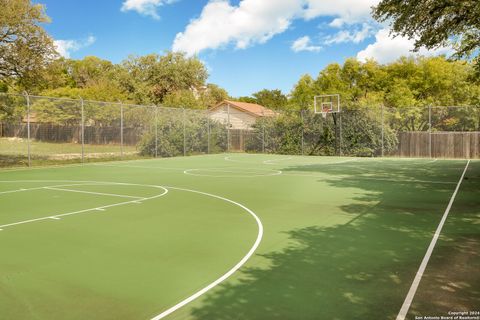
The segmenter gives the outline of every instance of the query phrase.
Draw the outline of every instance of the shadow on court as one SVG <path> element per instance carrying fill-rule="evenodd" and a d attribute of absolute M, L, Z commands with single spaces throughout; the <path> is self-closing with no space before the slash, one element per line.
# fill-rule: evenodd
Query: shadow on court
<path fill-rule="evenodd" d="M 320 181 L 328 183 L 328 192 L 341 192 L 345 188 L 358 188 L 357 197 L 363 204 L 345 205 L 339 208 L 344 213 L 351 214 L 352 220 L 344 225 L 333 227 L 312 226 L 287 232 L 293 243 L 281 251 L 268 253 L 262 256 L 270 261 L 270 267 L 249 266 L 241 269 L 238 281 L 222 285 L 204 298 L 201 305 L 192 311 L 193 318 L 201 320 L 270 319 L 394 319 L 400 308 L 456 184 L 411 183 L 400 180 L 425 177 L 425 173 L 431 174 L 430 178 L 438 173 L 444 180 L 456 181 L 462 172 L 457 163 L 455 169 L 442 167 L 409 171 L 400 167 L 397 172 L 388 165 L 369 168 L 373 171 L 388 174 L 390 178 L 398 178 L 399 182 L 387 182 L 357 179 L 358 171 L 365 172 L 360 168 L 349 171 L 335 167 L 318 166 L 321 172 L 330 175 Z M 444 243 L 460 243 L 463 247 L 452 246 L 449 250 L 454 253 L 461 249 L 466 255 L 472 248 L 455 232 L 479 234 L 478 214 L 479 202 L 473 200 L 467 207 L 474 206 L 476 213 L 471 210 L 466 215 L 476 216 L 477 223 L 473 230 L 465 224 L 456 230 L 455 220 L 450 228 L 454 231 L 441 236 Z M 464 288 L 468 294 L 459 306 L 479 304 L 478 281 Z M 439 286 L 450 277 L 448 273 L 433 277 L 433 286 Z M 304 167 L 310 172 L 315 172 L 314 166 L 302 166 L 291 169 L 297 172 Z M 475 261 L 478 270 L 478 254 L 468 261 Z M 443 259 L 451 259 L 447 250 Z M 340 180 L 335 174 L 342 175 Z M 319 215 L 323 209 L 319 206 Z M 442 260 L 442 254 L 437 257 Z"/>

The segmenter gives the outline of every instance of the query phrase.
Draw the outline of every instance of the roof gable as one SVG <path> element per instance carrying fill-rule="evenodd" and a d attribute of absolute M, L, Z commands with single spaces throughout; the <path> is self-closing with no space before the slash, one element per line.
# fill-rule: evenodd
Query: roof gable
<path fill-rule="evenodd" d="M 235 101 L 227 100 L 223 100 L 211 109 L 212 110 L 216 109 L 221 106 L 225 104 L 227 104 L 240 110 L 251 114 L 257 117 L 261 117 L 264 116 L 268 117 L 270 116 L 274 116 L 278 114 L 274 111 L 258 104 L 250 103 Z"/>

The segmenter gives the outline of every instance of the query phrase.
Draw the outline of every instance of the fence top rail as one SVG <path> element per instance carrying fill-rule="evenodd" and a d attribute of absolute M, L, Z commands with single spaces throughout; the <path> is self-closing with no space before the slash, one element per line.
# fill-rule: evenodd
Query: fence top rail
<path fill-rule="evenodd" d="M 102 105 L 114 105 L 131 107 L 146 108 L 153 108 L 162 109 L 175 110 L 180 111 L 186 108 L 182 107 L 168 107 L 161 105 L 154 105 L 156 104 L 148 105 L 143 105 L 128 103 L 121 102 L 119 101 L 115 102 L 99 101 L 97 100 L 83 99 L 80 97 L 77 99 L 68 98 L 64 97 L 56 97 L 35 95 L 31 95 L 27 93 L 27 95 L 19 93 L 8 93 L 0 92 L 0 96 L 8 96 L 25 97 L 28 95 L 29 98 L 44 99 L 65 101 L 74 102 L 80 102 L 83 100 L 84 103 L 92 103 Z M 189 112 L 207 113 L 210 111 L 207 109 L 203 110 L 201 109 L 185 109 Z"/>
<path fill-rule="evenodd" d="M 187 109 L 183 107 L 168 107 L 161 105 L 144 105 L 129 103 L 125 103 L 120 101 L 112 102 L 94 100 L 81 98 L 75 99 L 63 97 L 57 97 L 34 95 L 18 93 L 8 93 L 0 92 L 0 96 L 30 97 L 30 98 L 54 100 L 74 102 L 80 102 L 96 104 L 101 105 L 112 105 L 143 108 L 153 108 L 179 111 L 183 109 L 189 112 L 205 113 L 210 114 L 212 110 L 206 109 Z M 442 109 L 455 108 L 465 108 L 480 109 L 480 106 L 476 105 L 452 105 L 446 106 L 436 105 L 414 106 L 410 106 L 390 107 L 382 105 L 373 105 L 369 107 L 360 107 L 347 104 L 342 112 L 346 113 L 369 110 L 377 110 L 384 109 L 388 111 L 394 110 L 397 111 L 412 109 L 424 109 L 426 110 L 430 108 Z M 312 110 L 306 110 L 301 109 L 297 110 L 289 110 L 275 111 L 281 114 L 296 113 L 301 113 L 303 116 L 303 112 Z M 238 111 L 230 111 L 229 113 L 233 114 Z"/>

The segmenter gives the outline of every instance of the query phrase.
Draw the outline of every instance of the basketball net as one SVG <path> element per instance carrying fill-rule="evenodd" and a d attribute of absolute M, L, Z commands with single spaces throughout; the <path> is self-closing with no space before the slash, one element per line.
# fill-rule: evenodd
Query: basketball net
<path fill-rule="evenodd" d="M 322 108 L 322 110 L 321 114 L 324 119 L 326 119 L 327 115 L 330 111 L 331 110 L 327 107 L 323 107 L 325 108 Z"/>

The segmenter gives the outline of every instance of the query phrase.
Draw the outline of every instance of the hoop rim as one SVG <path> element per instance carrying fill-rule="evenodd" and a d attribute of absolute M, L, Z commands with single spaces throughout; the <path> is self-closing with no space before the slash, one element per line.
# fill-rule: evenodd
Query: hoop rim
<path fill-rule="evenodd" d="M 330 113 L 337 113 L 341 112 L 340 99 L 340 94 L 327 94 L 323 95 L 315 95 L 314 98 L 314 113 L 317 114 L 322 114 L 323 117 L 326 118 L 326 115 Z M 326 99 L 329 101 L 322 101 L 322 99 Z M 327 108 L 324 107 L 324 105 L 327 105 Z"/>

